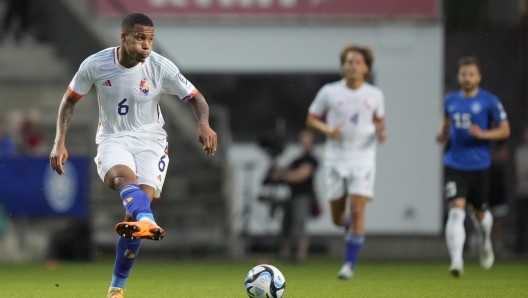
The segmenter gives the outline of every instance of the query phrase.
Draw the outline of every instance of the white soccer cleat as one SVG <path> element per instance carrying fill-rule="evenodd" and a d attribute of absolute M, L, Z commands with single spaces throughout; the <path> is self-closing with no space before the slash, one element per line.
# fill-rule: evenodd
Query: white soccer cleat
<path fill-rule="evenodd" d="M 338 273 L 338 278 L 344 280 L 348 280 L 352 278 L 353 276 L 353 271 L 351 267 L 348 263 L 344 263 L 342 267 Z"/>
<path fill-rule="evenodd" d="M 464 274 L 464 269 L 463 262 L 459 262 L 461 263 L 452 263 L 450 267 L 449 268 L 450 273 L 455 277 L 457 278 L 463 276 Z"/>
<path fill-rule="evenodd" d="M 490 242 L 489 241 L 487 245 L 479 245 L 479 259 L 481 267 L 486 270 L 490 269 L 493 265 L 494 261 L 494 254 L 492 246 Z"/>

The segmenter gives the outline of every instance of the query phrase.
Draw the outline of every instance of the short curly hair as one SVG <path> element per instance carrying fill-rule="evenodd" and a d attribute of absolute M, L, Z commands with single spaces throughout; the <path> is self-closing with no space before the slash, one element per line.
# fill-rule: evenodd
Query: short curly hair
<path fill-rule="evenodd" d="M 152 21 L 149 17 L 144 14 L 140 13 L 132 13 L 128 15 L 124 18 L 124 19 L 121 27 L 123 32 L 127 32 L 132 29 L 133 29 L 136 24 L 137 24 L 149 27 L 154 27 L 154 25 Z"/>

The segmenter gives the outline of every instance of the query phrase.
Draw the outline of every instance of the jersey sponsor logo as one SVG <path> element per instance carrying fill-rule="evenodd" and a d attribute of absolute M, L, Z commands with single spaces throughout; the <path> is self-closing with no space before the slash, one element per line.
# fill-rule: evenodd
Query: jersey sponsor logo
<path fill-rule="evenodd" d="M 185 85 L 187 85 L 187 81 L 188 82 L 186 78 L 180 73 L 178 73 L 178 77 L 181 82 Z"/>
<path fill-rule="evenodd" d="M 124 254 L 125 257 L 129 259 L 131 259 L 135 257 L 135 256 L 131 250 L 127 249 Z"/>
<path fill-rule="evenodd" d="M 150 86 L 148 82 L 148 78 L 145 77 L 144 79 L 140 81 L 140 88 L 139 88 L 142 94 L 147 95 L 149 95 L 148 94 L 150 90 Z"/>
<path fill-rule="evenodd" d="M 473 114 L 477 114 L 481 112 L 482 108 L 481 104 L 477 102 L 476 102 L 471 106 L 471 110 Z"/>
<path fill-rule="evenodd" d="M 133 200 L 133 199 L 134 198 L 130 197 L 124 200 L 123 201 L 123 206 L 125 206 Z"/>
<path fill-rule="evenodd" d="M 112 87 L 112 85 L 110 81 L 111 80 L 108 80 L 102 83 L 103 86 Z"/>
<path fill-rule="evenodd" d="M 448 106 L 447 110 L 449 111 L 447 112 L 452 112 L 457 108 L 453 105 L 449 105 L 451 106 Z"/>

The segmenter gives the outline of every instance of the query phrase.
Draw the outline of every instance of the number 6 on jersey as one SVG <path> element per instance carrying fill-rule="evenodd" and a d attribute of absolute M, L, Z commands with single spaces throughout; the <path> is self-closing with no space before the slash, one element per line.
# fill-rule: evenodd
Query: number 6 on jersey
<path fill-rule="evenodd" d="M 118 114 L 121 115 L 127 115 L 129 110 L 129 106 L 125 104 L 127 100 L 125 97 L 120 103 L 119 101 L 118 108 Z"/>

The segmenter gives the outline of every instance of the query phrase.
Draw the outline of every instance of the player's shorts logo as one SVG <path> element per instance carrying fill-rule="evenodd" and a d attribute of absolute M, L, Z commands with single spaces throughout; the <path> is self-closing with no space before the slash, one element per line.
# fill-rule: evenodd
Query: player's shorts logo
<path fill-rule="evenodd" d="M 144 79 L 140 81 L 140 88 L 139 88 L 142 94 L 143 93 L 144 95 L 148 95 L 148 94 L 150 90 L 150 87 L 148 82 L 148 78 L 145 77 Z"/>

